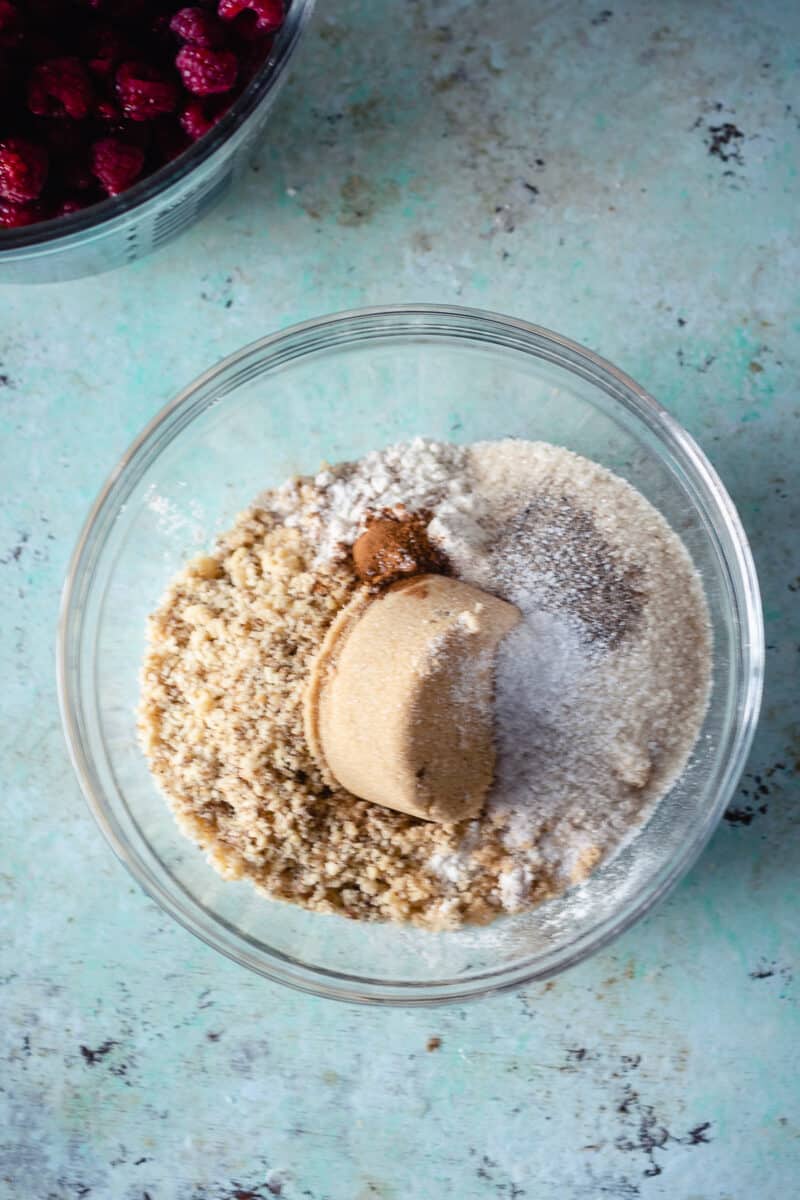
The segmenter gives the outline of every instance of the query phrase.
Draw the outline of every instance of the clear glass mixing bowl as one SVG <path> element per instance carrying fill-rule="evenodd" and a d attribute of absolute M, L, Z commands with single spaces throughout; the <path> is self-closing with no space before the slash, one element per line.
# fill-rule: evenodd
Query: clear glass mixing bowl
<path fill-rule="evenodd" d="M 286 76 L 287 65 L 311 16 L 314 0 L 292 0 L 284 22 L 267 59 L 243 92 L 211 131 L 183 154 L 120 194 L 76 213 L 13 230 L 0 230 L 0 283 L 56 282 L 96 274 L 135 261 L 168 242 L 203 216 L 226 194 L 234 178 L 263 132 L 266 122 Z"/>
<path fill-rule="evenodd" d="M 245 347 L 195 381 L 153 420 L 117 466 L 92 510 L 73 557 L 63 597 L 59 655 L 61 710 L 73 761 L 91 809 L 113 848 L 147 892 L 178 920 L 215 948 L 265 976 L 328 997 L 392 1004 L 427 1004 L 476 996 L 552 975 L 595 951 L 641 916 L 675 884 L 699 854 L 723 812 L 741 773 L 756 722 L 762 685 L 763 631 L 757 581 L 749 548 L 734 507 L 712 467 L 686 432 L 632 380 L 589 351 L 547 330 L 489 313 L 432 306 L 401 306 L 345 313 L 304 324 Z M 627 479 L 654 503 L 683 537 L 705 582 L 715 633 L 713 692 L 706 722 L 687 770 L 628 845 L 580 886 L 531 912 L 460 932 L 433 933 L 387 925 L 366 925 L 269 901 L 244 882 L 224 882 L 178 830 L 137 745 L 134 716 L 146 620 L 174 571 L 225 527 L 266 485 L 416 434 L 462 442 L 510 435 L 549 440 L 590 456 Z"/>

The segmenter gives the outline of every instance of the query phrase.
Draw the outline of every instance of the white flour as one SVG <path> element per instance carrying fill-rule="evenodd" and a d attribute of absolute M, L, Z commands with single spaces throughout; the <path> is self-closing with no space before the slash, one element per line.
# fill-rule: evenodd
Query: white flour
<path fill-rule="evenodd" d="M 318 545 L 320 562 L 336 558 L 343 547 L 348 549 L 362 531 L 366 513 L 403 505 L 408 511 L 441 510 L 467 517 L 475 502 L 465 489 L 468 449 L 417 437 L 409 442 L 369 453 L 360 460 L 320 471 L 310 487 L 302 481 L 292 481 L 270 495 L 270 506 L 282 516 L 288 525 L 297 524 Z"/>

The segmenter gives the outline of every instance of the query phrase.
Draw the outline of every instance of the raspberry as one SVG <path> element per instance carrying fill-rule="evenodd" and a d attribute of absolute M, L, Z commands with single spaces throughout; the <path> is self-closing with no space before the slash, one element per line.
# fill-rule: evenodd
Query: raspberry
<path fill-rule="evenodd" d="M 282 0 L 219 0 L 218 9 L 219 16 L 225 20 L 233 20 L 246 10 L 252 10 L 256 15 L 256 28 L 259 33 L 269 33 L 274 32 L 280 28 L 284 20 L 284 6 Z"/>
<path fill-rule="evenodd" d="M 173 17 L 170 23 L 170 30 L 183 41 L 196 45 L 208 48 L 218 48 L 225 43 L 225 33 L 222 27 L 215 17 L 204 9 L 196 7 L 186 7 L 179 10 Z"/>
<path fill-rule="evenodd" d="M 42 192 L 47 174 L 48 158 L 46 151 L 41 147 L 21 138 L 10 138 L 0 143 L 0 196 L 15 203 L 24 203 L 38 198 Z"/>
<path fill-rule="evenodd" d="M 29 225 L 43 219 L 44 214 L 38 205 L 30 204 L 15 204 L 0 200 L 0 228 L 16 228 Z"/>
<path fill-rule="evenodd" d="M 90 159 L 92 171 L 108 194 L 115 195 L 123 191 L 133 183 L 141 172 L 145 159 L 144 151 L 139 147 L 126 143 L 115 137 L 105 137 L 93 143 L 90 152 Z"/>
<path fill-rule="evenodd" d="M 205 108 L 201 99 L 196 98 L 189 101 L 180 114 L 179 120 L 184 132 L 193 140 L 197 140 L 212 128 L 215 121 L 206 114 Z"/>
<path fill-rule="evenodd" d="M 120 66 L 116 75 L 116 87 L 124 115 L 133 120 L 140 121 L 151 119 L 161 114 L 173 112 L 177 106 L 178 96 L 175 84 L 166 78 L 156 69 L 144 63 L 138 62 L 127 62 Z"/>
<path fill-rule="evenodd" d="M 238 71 L 238 61 L 234 53 L 227 51 L 215 51 L 201 46 L 185 45 L 177 55 L 176 64 L 187 90 L 199 96 L 209 95 L 229 91 L 235 84 Z"/>
<path fill-rule="evenodd" d="M 28 106 L 34 114 L 42 116 L 70 117 L 76 119 L 83 119 L 89 114 L 93 100 L 92 86 L 88 74 L 79 59 L 68 56 L 53 58 L 34 67 L 28 84 Z"/>

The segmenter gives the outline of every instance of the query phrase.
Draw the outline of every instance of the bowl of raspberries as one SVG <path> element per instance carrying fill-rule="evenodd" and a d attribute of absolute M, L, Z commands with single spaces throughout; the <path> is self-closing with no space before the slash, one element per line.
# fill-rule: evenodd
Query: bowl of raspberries
<path fill-rule="evenodd" d="M 261 134 L 291 56 L 310 16 L 313 0 L 198 0 L 189 6 L 172 0 L 0 0 L 0 282 L 53 281 L 97 273 L 140 258 L 195 222 L 226 192 L 235 172 Z"/>

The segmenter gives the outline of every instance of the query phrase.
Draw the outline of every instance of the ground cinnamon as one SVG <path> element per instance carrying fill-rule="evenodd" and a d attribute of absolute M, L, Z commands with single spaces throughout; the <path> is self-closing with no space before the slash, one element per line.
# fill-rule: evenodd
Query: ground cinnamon
<path fill-rule="evenodd" d="M 446 555 L 431 543 L 426 530 L 432 516 L 429 511 L 409 512 L 402 506 L 366 515 L 364 531 L 355 542 L 352 549 L 354 568 L 359 579 L 372 585 L 376 590 L 402 578 L 424 573 L 433 574 L 449 574 L 449 564 Z"/>

